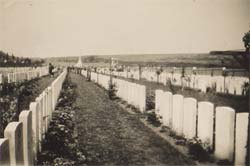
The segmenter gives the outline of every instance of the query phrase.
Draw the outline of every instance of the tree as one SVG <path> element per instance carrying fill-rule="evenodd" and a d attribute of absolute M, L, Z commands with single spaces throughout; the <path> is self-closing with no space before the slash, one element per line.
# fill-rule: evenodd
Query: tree
<path fill-rule="evenodd" d="M 157 78 L 157 82 L 159 85 L 159 77 L 160 75 L 163 71 L 162 65 L 160 68 L 156 70 Z"/>
<path fill-rule="evenodd" d="M 139 80 L 141 80 L 141 76 L 142 70 L 141 71 L 142 67 L 139 63 L 138 69 L 139 71 Z"/>
<path fill-rule="evenodd" d="M 228 50 L 230 51 L 211 51 L 210 54 L 215 55 L 224 55 L 222 56 L 228 55 L 233 56 L 236 61 L 240 64 L 240 67 L 248 70 L 249 68 L 249 62 L 248 64 L 250 57 L 249 59 L 250 43 L 250 31 L 246 33 L 245 33 L 242 39 L 243 43 L 244 43 L 245 51 L 231 50 L 233 51 Z M 224 61 L 222 64 L 223 65 Z"/>
<path fill-rule="evenodd" d="M 240 62 L 241 66 L 249 70 L 250 69 L 249 66 L 250 56 L 249 58 L 250 43 L 250 31 L 246 33 L 245 33 L 242 39 L 242 40 L 244 44 L 245 49 L 245 53 L 241 54 L 241 61 L 237 61 Z M 234 57 L 237 59 L 235 55 Z"/>
<path fill-rule="evenodd" d="M 245 50 L 246 48 L 246 53 L 249 53 L 250 45 L 250 31 L 246 33 L 245 32 L 245 36 L 244 34 L 242 41 L 243 39 Z"/>
<path fill-rule="evenodd" d="M 248 68 L 250 70 L 250 51 L 249 53 L 250 45 L 250 29 L 249 32 L 245 33 L 245 34 L 242 40 L 243 40 L 246 53 L 245 57 L 246 56 L 248 56 L 249 65 Z M 248 143 L 247 148 L 248 146 L 247 150 L 246 165 L 249 165 L 250 163 L 250 117 L 249 115 L 248 123 Z M 249 81 L 250 83 L 250 71 L 249 72 Z M 250 106 L 249 108 L 249 113 L 250 115 Z M 249 97 L 249 104 L 250 102 L 250 96 Z M 249 91 L 249 84 L 248 85 L 248 89 Z M 250 94 L 249 92 L 248 92 L 249 96 Z"/>

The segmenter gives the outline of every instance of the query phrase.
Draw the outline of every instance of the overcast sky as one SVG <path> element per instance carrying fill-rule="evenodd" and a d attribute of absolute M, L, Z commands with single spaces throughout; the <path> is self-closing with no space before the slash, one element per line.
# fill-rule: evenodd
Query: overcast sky
<path fill-rule="evenodd" d="M 47 57 L 50 56 L 74 56 L 94 54 L 129 54 L 152 53 L 195 53 L 208 52 L 211 50 L 218 50 L 239 49 L 243 48 L 242 39 L 243 34 L 249 30 L 250 22 L 250 0 L 0 0 L 2 1 L 0 9 L 0 50 L 4 50 L 19 56 Z"/>

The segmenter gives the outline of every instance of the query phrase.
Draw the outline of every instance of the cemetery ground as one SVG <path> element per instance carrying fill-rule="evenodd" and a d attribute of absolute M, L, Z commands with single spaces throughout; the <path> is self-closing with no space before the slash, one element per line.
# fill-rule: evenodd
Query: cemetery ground
<path fill-rule="evenodd" d="M 3 133 L 4 129 L 10 121 L 13 121 L 18 120 L 18 117 L 21 111 L 30 109 L 29 108 L 29 103 L 33 101 L 35 101 L 35 99 L 45 88 L 49 86 L 54 79 L 59 75 L 57 74 L 56 73 L 54 77 L 48 76 L 46 76 L 28 81 L 18 84 L 9 84 L 2 89 L 0 97 L 1 98 L 0 105 L 1 110 L 0 111 L 0 136 L 3 137 Z"/>
<path fill-rule="evenodd" d="M 85 164 L 90 165 L 193 165 L 194 162 L 179 152 L 174 148 L 165 140 L 143 124 L 140 120 L 141 114 L 131 114 L 121 107 L 116 100 L 110 100 L 107 91 L 92 82 L 88 82 L 84 77 L 75 74 L 69 73 L 62 90 L 56 110 L 53 114 L 53 119 L 42 146 L 42 151 L 38 157 L 38 164 L 81 165 Z"/>

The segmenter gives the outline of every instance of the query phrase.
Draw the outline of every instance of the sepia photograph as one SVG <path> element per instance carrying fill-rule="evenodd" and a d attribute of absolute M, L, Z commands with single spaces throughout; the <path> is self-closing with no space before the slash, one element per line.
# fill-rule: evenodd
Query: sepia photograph
<path fill-rule="evenodd" d="M 0 166 L 184 166 L 250 166 L 250 0 L 0 0 Z"/>

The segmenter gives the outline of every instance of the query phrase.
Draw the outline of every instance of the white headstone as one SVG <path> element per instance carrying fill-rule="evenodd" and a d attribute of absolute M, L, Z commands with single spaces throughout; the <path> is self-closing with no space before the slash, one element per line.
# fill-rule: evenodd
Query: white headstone
<path fill-rule="evenodd" d="M 160 110 L 161 105 L 162 101 L 161 103 L 161 99 L 163 91 L 163 90 L 158 89 L 156 90 L 155 91 L 155 111 L 158 115 Z"/>
<path fill-rule="evenodd" d="M 173 96 L 173 129 L 178 135 L 182 135 L 183 133 L 183 99 L 184 99 L 182 95 L 176 94 L 174 95 Z"/>
<path fill-rule="evenodd" d="M 8 139 L 9 141 L 10 161 L 10 165 L 12 166 L 19 165 L 24 165 L 23 150 L 23 127 L 21 122 L 12 122 L 8 124 L 4 131 L 4 137 Z"/>
<path fill-rule="evenodd" d="M 44 128 L 45 128 L 44 131 L 45 129 L 44 133 L 46 133 L 48 128 L 48 119 L 47 104 L 47 92 L 46 94 L 47 89 L 46 88 L 44 92 L 43 90 L 42 96 L 43 94 L 43 114 Z"/>
<path fill-rule="evenodd" d="M 216 110 L 216 121 L 215 125 L 216 127 L 215 132 L 216 130 L 215 137 L 215 154 L 216 158 L 223 160 L 226 159 L 230 161 L 234 160 L 233 159 L 234 147 L 234 130 L 235 124 L 234 126 L 235 116 L 235 110 L 229 107 L 217 107 Z"/>
<path fill-rule="evenodd" d="M 42 105 L 41 96 L 40 96 L 36 98 L 36 101 L 38 105 L 38 125 L 39 131 L 38 129 L 39 140 L 38 142 L 39 152 L 41 152 L 41 144 L 43 132 L 43 128 L 42 121 L 43 120 L 42 117 L 43 119 L 42 114 Z"/>
<path fill-rule="evenodd" d="M 51 85 L 52 89 L 52 108 L 55 109 L 56 103 L 56 97 L 55 94 L 56 96 L 55 91 L 55 84 L 53 81 Z"/>
<path fill-rule="evenodd" d="M 224 77 L 222 76 L 216 76 L 217 80 L 216 78 L 216 92 L 220 92 L 220 93 L 224 92 Z"/>
<path fill-rule="evenodd" d="M 228 82 L 228 93 L 230 94 L 234 94 L 235 92 L 234 79 L 233 77 L 229 77 L 227 78 Z"/>
<path fill-rule="evenodd" d="M 214 106 L 212 103 L 208 102 L 199 102 L 198 105 L 198 126 L 197 135 L 201 140 L 204 143 L 206 143 L 210 145 L 211 148 L 213 144 L 213 133 L 214 115 Z"/>
<path fill-rule="evenodd" d="M 46 132 L 47 132 L 49 124 L 49 120 L 50 116 L 49 114 L 49 110 L 48 107 L 49 109 L 48 102 L 48 88 L 46 88 L 45 91 L 45 103 L 46 117 L 45 116 L 46 120 Z"/>
<path fill-rule="evenodd" d="M 246 161 L 247 147 L 248 129 L 248 119 L 249 113 L 237 113 L 236 116 L 236 124 L 235 141 L 235 165 L 246 165 Z"/>
<path fill-rule="evenodd" d="M 33 151 L 32 144 L 33 146 L 32 129 L 32 112 L 30 111 L 22 111 L 20 115 L 19 116 L 19 121 L 22 122 L 23 126 L 23 146 L 24 164 L 27 165 L 33 165 Z"/>
<path fill-rule="evenodd" d="M 41 119 L 42 133 L 42 139 L 46 138 L 45 137 L 46 128 L 45 113 L 45 101 L 44 94 L 43 92 L 40 96 L 41 103 L 41 107 L 39 108 L 41 108 L 41 112 L 42 116 Z"/>
<path fill-rule="evenodd" d="M 141 87 L 139 84 L 136 84 L 136 93 L 135 91 L 134 96 L 137 109 L 138 107 L 141 111 L 140 106 L 140 98 L 142 97 L 141 94 L 142 96 Z"/>
<path fill-rule="evenodd" d="M 199 81 L 199 88 L 200 88 L 202 92 L 206 93 L 207 84 L 207 80 L 204 80 L 207 78 L 200 78 Z"/>
<path fill-rule="evenodd" d="M 51 121 L 52 117 L 52 113 L 53 109 L 52 104 L 52 89 L 49 85 L 48 90 L 48 107 L 49 117 L 49 121 Z"/>
<path fill-rule="evenodd" d="M 162 116 L 163 120 L 163 124 L 166 126 L 172 127 L 172 109 L 173 99 L 172 95 L 173 96 L 171 92 L 164 92 L 163 95 L 163 101 L 162 99 L 164 110 L 163 108 Z"/>
<path fill-rule="evenodd" d="M 197 106 L 197 100 L 193 98 L 184 98 L 184 119 L 183 132 L 185 137 L 189 139 L 191 139 L 195 137 L 196 135 L 196 130 Z"/>
<path fill-rule="evenodd" d="M 131 102 L 129 102 L 133 105 L 136 105 L 135 100 L 135 93 L 138 93 L 136 92 L 137 88 L 136 90 L 136 85 L 134 83 L 130 83 L 130 98 Z"/>
<path fill-rule="evenodd" d="M 30 109 L 32 112 L 32 131 L 33 135 L 32 133 L 33 143 L 33 150 L 35 161 L 36 159 L 37 154 L 39 147 L 39 112 L 38 103 L 36 102 L 31 102 L 30 105 Z"/>
<path fill-rule="evenodd" d="M 0 138 L 0 165 L 6 165 L 6 166 L 10 165 L 10 156 L 9 147 L 9 143 L 8 139 L 4 138 Z"/>
<path fill-rule="evenodd" d="M 140 87 L 139 85 L 139 91 L 140 89 L 139 94 L 139 104 L 141 112 L 142 112 L 146 111 L 146 86 L 141 85 Z"/>

